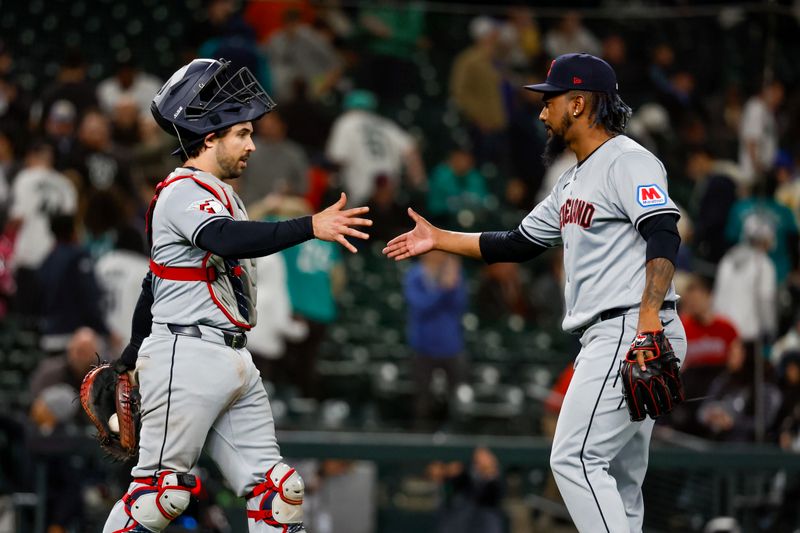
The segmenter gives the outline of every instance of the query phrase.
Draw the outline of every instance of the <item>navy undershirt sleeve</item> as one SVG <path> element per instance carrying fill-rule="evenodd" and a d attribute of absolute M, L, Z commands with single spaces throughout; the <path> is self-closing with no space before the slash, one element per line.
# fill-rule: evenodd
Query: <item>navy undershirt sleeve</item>
<path fill-rule="evenodd" d="M 486 263 L 490 264 L 500 262 L 513 262 L 517 263 L 527 261 L 534 258 L 544 252 L 547 248 L 533 242 L 522 234 L 519 229 L 509 231 L 485 232 L 480 235 L 479 242 L 482 257 Z"/>
<path fill-rule="evenodd" d="M 154 299 L 152 291 L 152 272 L 148 272 L 144 278 L 142 284 L 142 290 L 134 310 L 131 330 L 132 332 L 130 341 L 121 354 L 120 359 L 129 370 L 135 368 L 136 362 L 138 355 L 138 351 L 144 339 L 150 335 L 152 323 L 152 316 L 151 309 Z"/>
<path fill-rule="evenodd" d="M 247 221 L 237 221 L 225 218 L 212 221 L 202 228 L 195 239 L 197 246 L 225 258 L 242 259 L 266 256 L 280 251 L 308 240 L 314 237 L 311 215 L 299 218 L 275 222 Z"/>
<path fill-rule="evenodd" d="M 674 214 L 667 213 L 649 217 L 639 224 L 639 232 L 647 243 L 646 254 L 646 262 L 656 258 L 666 258 L 675 265 L 681 239 L 677 227 L 677 223 L 678 217 Z"/>

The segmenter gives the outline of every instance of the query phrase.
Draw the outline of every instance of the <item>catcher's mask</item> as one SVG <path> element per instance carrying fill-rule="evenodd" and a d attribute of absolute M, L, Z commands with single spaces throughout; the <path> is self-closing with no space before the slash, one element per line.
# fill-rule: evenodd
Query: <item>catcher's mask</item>
<path fill-rule="evenodd" d="M 180 147 L 172 153 L 188 158 L 188 152 L 200 144 L 208 134 L 225 129 L 237 123 L 257 120 L 277 106 L 247 67 L 243 67 L 234 72 L 230 72 L 230 62 L 224 59 L 196 59 L 174 73 L 156 94 L 151 104 L 151 112 L 161 128 L 178 138 Z"/>

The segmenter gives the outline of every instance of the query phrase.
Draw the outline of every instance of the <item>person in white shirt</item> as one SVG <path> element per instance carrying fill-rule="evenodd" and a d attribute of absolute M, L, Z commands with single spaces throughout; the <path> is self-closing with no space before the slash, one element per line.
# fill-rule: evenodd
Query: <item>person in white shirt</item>
<path fill-rule="evenodd" d="M 744 225 L 745 241 L 728 251 L 719 263 L 714 290 L 714 311 L 732 321 L 745 344 L 758 342 L 775 334 L 777 327 L 777 283 L 776 270 L 768 254 L 774 242 L 774 229 L 768 221 L 757 213 L 746 218 Z"/>
<path fill-rule="evenodd" d="M 579 12 L 573 10 L 568 12 L 560 22 L 557 27 L 549 31 L 545 38 L 545 48 L 549 56 L 554 57 L 569 53 L 588 53 L 594 55 L 599 55 L 602 51 L 601 43 L 582 23 L 581 17 Z"/>
<path fill-rule="evenodd" d="M 334 123 L 326 150 L 326 157 L 340 166 L 340 184 L 353 203 L 365 203 L 371 196 L 377 176 L 385 175 L 394 182 L 399 182 L 404 169 L 412 185 L 418 188 L 425 180 L 425 171 L 414 139 L 393 122 L 376 114 L 377 101 L 373 93 L 362 90 L 354 90 L 347 95 L 344 102 L 345 111 Z"/>
<path fill-rule="evenodd" d="M 133 60 L 129 59 L 120 62 L 114 75 L 100 82 L 97 89 L 97 97 L 102 110 L 107 114 L 111 114 L 120 98 L 124 96 L 130 96 L 136 103 L 140 113 L 148 113 L 151 101 L 163 84 L 157 77 L 141 71 L 137 68 Z"/>
<path fill-rule="evenodd" d="M 751 97 L 746 103 L 744 107 L 740 124 L 739 141 L 739 160 L 745 185 L 751 186 L 773 166 L 777 155 L 779 135 L 775 114 L 780 106 L 784 98 L 784 87 L 778 80 L 765 85 L 759 93 Z"/>
<path fill-rule="evenodd" d="M 101 256 L 95 265 L 95 274 L 104 296 L 103 300 L 107 323 L 112 333 L 122 339 L 130 339 L 133 314 L 142 288 L 142 280 L 149 269 L 148 259 L 144 252 L 144 242 L 142 237 L 134 228 L 125 228 L 119 231 L 114 249 Z"/>
<path fill-rule="evenodd" d="M 12 187 L 7 229 L 15 236 L 14 250 L 11 263 L 17 285 L 14 309 L 21 317 L 35 318 L 39 296 L 39 292 L 36 272 L 53 246 L 55 241 L 50 225 L 50 217 L 57 215 L 70 215 L 75 213 L 77 208 L 77 191 L 73 183 L 65 176 L 53 169 L 54 151 L 51 145 L 43 142 L 34 142 L 27 151 L 23 169 L 17 174 Z"/>

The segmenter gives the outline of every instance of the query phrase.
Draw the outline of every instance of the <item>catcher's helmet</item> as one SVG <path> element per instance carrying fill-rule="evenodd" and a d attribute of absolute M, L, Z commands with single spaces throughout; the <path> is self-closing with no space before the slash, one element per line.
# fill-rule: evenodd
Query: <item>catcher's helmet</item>
<path fill-rule="evenodd" d="M 155 96 L 151 104 L 151 112 L 162 129 L 177 137 L 181 146 L 172 155 L 182 153 L 188 157 L 188 151 L 203 142 L 206 135 L 226 128 L 238 123 L 256 120 L 273 109 L 276 105 L 246 66 L 234 72 L 229 71 L 230 62 L 224 59 L 196 59 L 174 73 Z"/>

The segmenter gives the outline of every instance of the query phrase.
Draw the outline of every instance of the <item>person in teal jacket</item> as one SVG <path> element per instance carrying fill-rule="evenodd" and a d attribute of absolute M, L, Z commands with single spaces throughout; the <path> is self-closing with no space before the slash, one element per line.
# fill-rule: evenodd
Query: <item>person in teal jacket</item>
<path fill-rule="evenodd" d="M 488 195 L 484 177 L 474 166 L 474 159 L 470 152 L 460 146 L 452 150 L 447 160 L 441 163 L 434 168 L 429 179 L 429 188 L 427 198 L 428 214 L 434 218 L 448 218 L 454 216 L 463 208 L 483 209 L 483 202 Z"/>
<path fill-rule="evenodd" d="M 775 265 L 778 284 L 782 283 L 795 266 L 798 242 L 798 228 L 792 210 L 775 200 L 775 192 L 777 183 L 773 175 L 769 175 L 759 191 L 752 197 L 742 199 L 736 202 L 731 209 L 725 231 L 725 239 L 732 243 L 742 242 L 743 226 L 744 220 L 751 214 L 757 213 L 769 221 L 774 230 L 775 238 L 773 248 L 769 251 L 769 255 Z"/>

